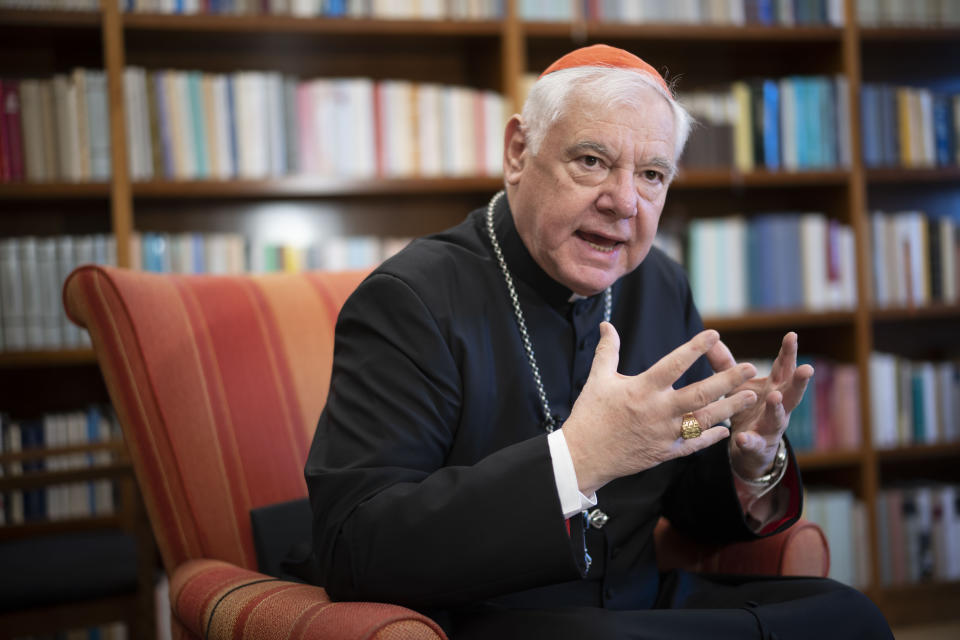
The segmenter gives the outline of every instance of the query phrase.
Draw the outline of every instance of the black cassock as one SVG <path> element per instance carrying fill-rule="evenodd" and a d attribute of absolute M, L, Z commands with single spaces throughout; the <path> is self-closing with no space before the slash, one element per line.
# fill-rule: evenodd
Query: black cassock
<path fill-rule="evenodd" d="M 661 514 L 692 536 L 716 542 L 757 538 L 747 525 L 736 497 L 725 442 L 696 454 L 608 484 L 598 492 L 599 507 L 610 518 L 602 530 L 586 526 L 582 518 L 563 520 L 539 402 L 504 281 L 486 235 L 482 209 L 451 230 L 416 241 L 369 276 L 346 303 L 338 319 L 330 390 L 305 469 L 314 517 L 314 558 L 299 568 L 300 575 L 326 588 L 334 599 L 394 602 L 423 610 L 456 637 L 693 637 L 709 631 L 712 637 L 760 637 L 767 603 L 777 591 L 794 600 L 787 606 L 809 622 L 825 608 L 865 607 L 870 615 L 880 616 L 860 594 L 825 580 L 780 580 L 755 588 L 756 581 L 721 585 L 684 573 L 658 575 L 652 532 Z M 571 302 L 571 291 L 549 278 L 525 251 L 504 197 L 496 212 L 496 231 L 518 292 L 552 412 L 560 424 L 567 417 L 589 373 L 603 312 L 603 295 Z M 703 328 L 682 269 L 654 247 L 639 268 L 614 284 L 612 320 L 621 337 L 620 374 L 638 374 Z M 792 454 L 785 482 L 790 499 L 786 518 L 767 527 L 763 535 L 782 531 L 800 515 L 800 481 Z M 682 386 L 710 375 L 709 365 L 703 357 L 676 384 Z M 730 608 L 725 611 L 671 611 L 684 606 Z"/>

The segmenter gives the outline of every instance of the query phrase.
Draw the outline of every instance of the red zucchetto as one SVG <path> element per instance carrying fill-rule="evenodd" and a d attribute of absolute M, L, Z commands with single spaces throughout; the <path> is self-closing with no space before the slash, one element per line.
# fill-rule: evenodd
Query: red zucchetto
<path fill-rule="evenodd" d="M 650 65 L 635 55 L 624 50 L 603 44 L 596 44 L 573 51 L 561 57 L 551 64 L 540 76 L 541 78 L 552 72 L 571 68 L 588 66 L 622 68 L 647 74 L 663 88 L 667 95 L 672 95 L 662 76 Z"/>

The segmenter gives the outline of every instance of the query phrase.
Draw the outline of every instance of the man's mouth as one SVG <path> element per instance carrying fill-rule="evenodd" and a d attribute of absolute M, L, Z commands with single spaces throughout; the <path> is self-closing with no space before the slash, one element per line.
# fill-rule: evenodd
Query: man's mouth
<path fill-rule="evenodd" d="M 602 252 L 609 253 L 614 251 L 621 243 L 620 241 L 600 235 L 583 231 L 576 231 L 577 236 L 583 240 L 594 249 Z"/>

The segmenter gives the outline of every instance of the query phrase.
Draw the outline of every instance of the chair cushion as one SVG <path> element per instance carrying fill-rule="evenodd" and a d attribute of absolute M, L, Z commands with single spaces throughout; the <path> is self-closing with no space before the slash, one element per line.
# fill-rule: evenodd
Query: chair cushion
<path fill-rule="evenodd" d="M 124 532 L 107 530 L 35 537 L 0 543 L 0 611 L 12 611 L 131 593 L 137 590 L 137 553 L 135 539 Z"/>

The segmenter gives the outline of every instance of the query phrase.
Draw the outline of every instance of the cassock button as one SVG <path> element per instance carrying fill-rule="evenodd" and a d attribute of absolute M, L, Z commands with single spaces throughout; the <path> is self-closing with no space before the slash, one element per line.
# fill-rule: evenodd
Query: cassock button
<path fill-rule="evenodd" d="M 591 526 L 596 529 L 601 529 L 606 525 L 610 517 L 598 508 L 596 508 L 588 512 L 588 521 Z"/>

